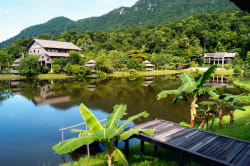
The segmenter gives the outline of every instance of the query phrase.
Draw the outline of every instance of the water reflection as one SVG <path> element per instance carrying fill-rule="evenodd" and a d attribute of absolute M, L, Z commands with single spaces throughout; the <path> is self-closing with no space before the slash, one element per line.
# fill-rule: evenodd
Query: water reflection
<path fill-rule="evenodd" d="M 136 121 L 135 123 L 139 123 L 150 120 L 157 119 L 163 119 L 175 122 L 185 121 L 189 122 L 189 104 L 184 101 L 180 101 L 176 104 L 171 104 L 173 97 L 170 97 L 164 100 L 157 101 L 156 96 L 161 90 L 165 89 L 169 90 L 177 88 L 181 83 L 178 76 L 173 75 L 169 76 L 138 78 L 134 80 L 124 78 L 120 79 L 96 80 L 75 81 L 71 80 L 43 81 L 34 80 L 28 81 L 0 81 L 1 102 L 0 107 L 0 158 L 1 164 L 6 166 L 19 165 L 41 165 L 47 161 L 54 165 L 58 165 L 61 161 L 60 156 L 55 155 L 51 148 L 55 144 L 61 140 L 61 134 L 58 129 L 82 122 L 78 107 L 80 103 L 85 103 L 99 119 L 105 119 L 108 113 L 112 112 L 112 107 L 116 104 L 128 104 L 127 116 L 131 116 L 146 110 L 150 114 L 149 118 Z M 229 89 L 237 93 L 241 93 L 240 89 Z M 73 135 L 67 132 L 65 139 L 69 138 Z M 15 160 L 11 160 L 14 156 Z"/>
<path fill-rule="evenodd" d="M 232 86 L 230 81 L 226 78 L 226 76 L 221 75 L 219 76 L 218 74 L 217 76 L 213 76 L 205 85 L 205 86 L 210 87 L 216 86 L 219 85 L 226 85 L 227 88 L 233 88 L 233 86 Z"/>

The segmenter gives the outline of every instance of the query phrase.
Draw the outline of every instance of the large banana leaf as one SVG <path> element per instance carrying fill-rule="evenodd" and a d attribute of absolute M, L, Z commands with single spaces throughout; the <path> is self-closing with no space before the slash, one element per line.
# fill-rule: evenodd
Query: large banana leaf
<path fill-rule="evenodd" d="M 104 140 L 105 139 L 110 139 L 114 137 L 116 133 L 117 128 L 108 128 L 106 129 L 105 127 L 105 129 L 98 131 L 94 132 L 93 135 L 100 141 Z"/>
<path fill-rule="evenodd" d="M 113 149 L 111 156 L 112 156 L 114 162 L 118 164 L 116 165 L 128 166 L 128 163 L 125 156 L 124 155 L 120 150 L 119 148 L 118 150 L 118 148 L 114 146 Z"/>
<path fill-rule="evenodd" d="M 109 128 L 113 128 L 118 127 L 118 123 L 119 121 L 123 116 L 127 109 L 127 106 L 125 105 L 115 105 L 113 109 L 114 109 L 113 113 L 112 113 L 108 115 L 107 120 L 105 125 L 107 125 L 104 127 Z"/>
<path fill-rule="evenodd" d="M 80 107 L 80 111 L 81 115 L 85 122 L 88 126 L 91 132 L 102 130 L 103 130 L 103 127 L 102 126 L 96 118 L 92 113 L 84 104 L 81 104 Z"/>
<path fill-rule="evenodd" d="M 234 110 L 246 111 L 245 110 L 245 109 L 241 107 L 232 105 L 227 105 L 228 108 Z"/>
<path fill-rule="evenodd" d="M 120 135 L 120 140 L 124 141 L 122 140 L 127 140 L 129 138 L 133 135 L 138 135 L 139 133 L 143 133 L 149 135 L 153 135 L 154 133 L 154 131 L 149 129 L 131 129 L 127 131 L 126 131 L 121 134 Z"/>
<path fill-rule="evenodd" d="M 212 74 L 215 73 L 216 70 L 216 66 L 214 65 L 212 66 L 204 73 L 203 74 L 200 78 L 196 83 L 197 88 L 200 88 L 201 87 L 210 79 Z"/>
<path fill-rule="evenodd" d="M 136 119 L 141 118 L 139 117 L 144 117 L 145 118 L 149 116 L 150 115 L 146 112 L 141 112 L 143 113 L 140 113 L 129 118 L 120 126 L 119 127 L 117 131 L 117 135 L 123 130 L 123 126 L 124 127 L 128 124 L 132 122 Z"/>
<path fill-rule="evenodd" d="M 160 92 L 157 96 L 157 100 L 161 100 L 160 99 L 168 97 L 168 95 L 175 94 L 176 95 L 180 92 L 177 90 L 164 90 Z"/>
<path fill-rule="evenodd" d="M 190 73 L 184 73 L 182 74 L 181 75 L 181 79 L 183 84 L 180 88 L 179 86 L 179 90 L 178 88 L 179 92 L 189 92 L 189 93 L 193 92 L 196 88 L 196 83 L 194 79 L 191 75 Z"/>
<path fill-rule="evenodd" d="M 83 137 L 74 138 L 66 140 L 62 142 L 59 142 L 57 145 L 53 146 L 53 151 L 54 149 L 57 154 L 62 154 L 72 152 L 77 149 L 84 145 L 87 145 L 93 143 L 97 138 L 94 136 L 81 136 Z"/>

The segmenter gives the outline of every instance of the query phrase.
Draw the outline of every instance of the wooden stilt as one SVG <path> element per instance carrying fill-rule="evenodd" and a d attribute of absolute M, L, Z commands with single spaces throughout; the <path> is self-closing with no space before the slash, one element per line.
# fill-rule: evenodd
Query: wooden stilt
<path fill-rule="evenodd" d="M 141 157 L 144 156 L 144 141 L 141 140 L 140 149 L 140 153 Z"/>
<path fill-rule="evenodd" d="M 118 146 L 118 140 L 115 141 L 115 146 Z"/>
<path fill-rule="evenodd" d="M 125 140 L 125 155 L 128 161 L 129 157 L 129 139 L 127 140 Z"/>
<path fill-rule="evenodd" d="M 184 166 L 184 158 L 183 151 L 179 151 L 179 162 L 178 160 L 179 166 Z"/>
<path fill-rule="evenodd" d="M 158 146 L 154 145 L 154 153 L 158 153 Z"/>

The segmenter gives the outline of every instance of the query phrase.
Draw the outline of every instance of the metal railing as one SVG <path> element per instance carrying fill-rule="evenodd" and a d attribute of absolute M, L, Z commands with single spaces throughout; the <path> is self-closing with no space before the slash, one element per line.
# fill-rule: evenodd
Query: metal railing
<path fill-rule="evenodd" d="M 72 129 L 76 127 L 83 126 L 85 125 L 85 129 L 88 130 L 88 125 L 84 122 L 82 123 L 81 123 L 67 127 L 59 129 L 61 131 L 62 141 L 64 141 L 64 131 L 67 130 Z M 87 147 L 88 157 L 90 157 L 90 149 L 88 144 Z M 99 121 L 100 123 L 105 121 L 108 119 L 104 119 Z"/>

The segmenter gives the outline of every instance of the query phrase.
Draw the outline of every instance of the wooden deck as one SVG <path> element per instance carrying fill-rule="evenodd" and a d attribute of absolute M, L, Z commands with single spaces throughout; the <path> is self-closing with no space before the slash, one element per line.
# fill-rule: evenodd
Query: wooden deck
<path fill-rule="evenodd" d="M 154 120 L 149 122 L 138 125 L 132 128 L 138 128 L 151 129 L 155 131 L 155 135 L 151 136 L 143 134 L 136 135 L 130 138 L 136 138 L 141 140 L 141 154 L 145 153 L 144 152 L 144 142 L 148 142 L 155 145 L 155 151 L 157 151 L 157 146 L 161 147 L 176 151 L 179 153 L 179 165 L 184 165 L 184 158 L 192 158 L 201 161 L 205 162 L 212 165 L 240 166 L 250 166 L 250 143 L 245 141 L 216 134 L 192 128 L 187 127 L 171 122 L 163 120 Z M 125 153 L 128 158 L 129 146 L 129 138 L 128 140 L 125 141 Z"/>

